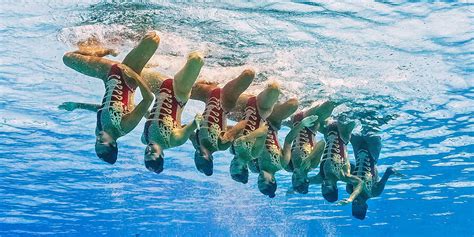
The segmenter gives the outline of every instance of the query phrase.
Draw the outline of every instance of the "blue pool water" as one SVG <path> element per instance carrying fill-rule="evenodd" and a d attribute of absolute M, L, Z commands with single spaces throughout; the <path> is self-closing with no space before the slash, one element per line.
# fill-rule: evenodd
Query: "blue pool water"
<path fill-rule="evenodd" d="M 151 3 L 147 2 L 119 4 L 90 1 L 77 4 L 60 1 L 3 1 L 0 7 L 0 236 L 48 235 L 53 236 L 157 236 L 161 235 L 212 236 L 473 236 L 474 190 L 474 115 L 474 5 L 466 3 L 319 3 L 315 2 L 295 3 Z M 143 164 L 143 147 L 139 139 L 143 124 L 120 141 L 119 161 L 111 167 L 94 156 L 95 114 L 84 111 L 64 112 L 56 108 L 64 101 L 100 102 L 104 87 L 99 80 L 81 75 L 63 65 L 61 58 L 65 51 L 73 50 L 75 42 L 93 35 L 121 52 L 117 60 L 121 60 L 146 30 L 157 30 L 161 37 L 161 45 L 151 63 L 162 71 L 172 75 L 182 64 L 185 55 L 192 50 L 202 50 L 206 56 L 206 65 L 200 76 L 206 79 L 223 82 L 238 74 L 244 67 L 252 67 L 259 72 L 256 81 L 249 91 L 256 92 L 269 80 L 278 80 L 284 88 L 282 99 L 297 96 L 305 107 L 324 99 L 333 99 L 344 103 L 334 114 L 358 121 L 357 133 L 363 127 L 383 137 L 383 147 L 378 169 L 382 174 L 388 166 L 393 166 L 408 177 L 390 179 L 382 196 L 370 200 L 367 218 L 363 221 L 351 218 L 351 206 L 337 206 L 322 200 L 319 187 L 310 187 L 309 194 L 286 196 L 285 192 L 291 183 L 291 175 L 281 171 L 277 176 L 279 188 L 274 199 L 261 195 L 257 188 L 255 174 L 246 185 L 232 181 L 228 173 L 231 156 L 226 151 L 216 155 L 214 176 L 207 177 L 195 171 L 190 143 L 168 151 L 164 171 L 160 176 L 147 171 Z M 202 103 L 190 102 L 183 119 L 189 121 L 194 113 L 202 110 Z M 280 138 L 289 131 L 284 128 Z"/>

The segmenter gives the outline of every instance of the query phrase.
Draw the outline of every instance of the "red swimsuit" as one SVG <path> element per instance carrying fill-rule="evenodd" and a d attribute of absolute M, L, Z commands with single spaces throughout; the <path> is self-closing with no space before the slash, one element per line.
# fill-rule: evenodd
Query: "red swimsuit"
<path fill-rule="evenodd" d="M 260 125 L 262 121 L 262 119 L 258 111 L 257 104 L 256 96 L 253 96 L 248 99 L 247 103 L 242 120 L 247 120 L 246 126 L 243 130 L 243 135 L 247 135 L 259 128 Z M 239 149 L 239 150 L 243 150 L 249 154 L 251 154 L 253 149 L 254 143 L 255 142 L 249 141 L 243 143 L 238 145 Z M 236 143 L 231 150 L 232 153 L 235 153 L 237 147 Z M 256 160 L 256 157 L 251 158 Z"/>
<path fill-rule="evenodd" d="M 275 148 L 279 150 L 281 150 L 281 147 L 278 141 L 278 130 L 272 126 L 269 126 L 265 144 L 267 150 L 271 153 L 271 151 Z"/>
<path fill-rule="evenodd" d="M 338 130 L 337 123 L 333 122 L 328 125 L 327 130 L 327 134 L 325 135 L 326 143 L 321 161 L 320 170 L 322 177 L 324 177 L 324 165 L 326 161 L 330 159 L 333 160 L 333 165 L 334 163 L 335 168 L 341 168 L 347 162 L 346 151 L 346 143 L 342 139 L 340 135 Z"/>
<path fill-rule="evenodd" d="M 171 134 L 175 128 L 179 126 L 179 121 L 177 120 L 178 110 L 182 109 L 186 103 L 182 103 L 178 101 L 175 95 L 173 87 L 173 79 L 167 79 L 161 84 L 159 92 L 156 96 L 154 104 L 150 114 L 148 117 L 146 122 L 143 136 L 144 140 L 147 144 L 151 141 L 155 142 L 166 148 L 171 147 L 170 140 Z"/>
<path fill-rule="evenodd" d="M 268 170 L 277 171 L 283 168 L 281 164 L 282 152 L 281 146 L 280 145 L 278 141 L 278 129 L 273 126 L 270 122 L 266 122 L 269 124 L 268 131 L 265 142 L 265 149 L 263 154 L 262 152 L 262 158 L 266 159 L 270 159 L 270 163 L 265 162 L 272 165 L 267 167 Z"/>
<path fill-rule="evenodd" d="M 246 135 L 258 129 L 261 123 L 262 119 L 258 111 L 257 104 L 257 98 L 254 96 L 249 98 L 245 109 L 245 113 L 243 119 L 244 120 L 248 120 L 245 127 L 242 134 Z"/>
<path fill-rule="evenodd" d="M 133 96 L 136 88 L 132 88 L 127 84 L 120 68 L 117 64 L 114 64 L 109 71 L 107 80 L 105 81 L 106 91 L 102 101 L 102 103 L 97 113 L 97 132 L 101 131 L 107 128 L 115 128 L 121 137 L 126 134 L 123 132 L 120 124 L 123 116 L 127 114 L 133 110 Z M 108 123 L 104 124 L 103 121 L 109 120 L 112 127 Z"/>
<path fill-rule="evenodd" d="M 203 115 L 203 121 L 204 123 L 198 133 L 198 143 L 200 139 L 206 144 L 206 148 L 212 152 L 219 150 L 219 139 L 222 134 L 226 129 L 226 115 L 221 103 L 221 88 L 216 88 L 210 92 L 209 98 L 206 103 L 205 108 Z"/>
<path fill-rule="evenodd" d="M 291 152 L 293 158 L 293 154 L 297 155 L 299 157 L 296 159 L 298 163 L 296 165 L 304 159 L 306 159 L 312 151 L 314 146 L 314 136 L 315 136 L 314 132 L 310 130 L 311 129 L 304 127 L 298 134 L 295 140 L 292 145 Z M 300 113 L 295 114 L 292 120 L 293 126 L 293 127 L 298 125 L 302 120 L 304 116 L 303 112 L 298 112 Z M 292 157 L 292 161 L 294 160 Z"/>

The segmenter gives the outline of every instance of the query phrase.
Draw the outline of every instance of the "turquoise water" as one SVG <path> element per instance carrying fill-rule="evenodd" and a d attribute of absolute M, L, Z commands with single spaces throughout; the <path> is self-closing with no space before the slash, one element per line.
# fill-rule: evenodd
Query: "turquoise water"
<path fill-rule="evenodd" d="M 474 201 L 474 119 L 473 115 L 474 89 L 474 5 L 466 3 L 370 3 L 360 4 L 338 3 L 207 3 L 191 4 L 145 3 L 121 4 L 89 1 L 78 4 L 59 1 L 0 1 L 0 236 L 52 235 L 57 236 L 155 236 L 160 235 L 213 236 L 301 236 L 472 236 Z M 56 108 L 64 101 L 100 102 L 104 90 L 100 81 L 81 75 L 63 65 L 60 57 L 78 41 L 94 35 L 122 53 L 116 59 L 121 60 L 146 30 L 158 30 L 162 43 L 151 63 L 171 75 L 182 65 L 185 55 L 192 50 L 202 50 L 206 56 L 206 65 L 200 76 L 224 83 L 246 67 L 256 68 L 258 76 L 250 91 L 258 92 L 268 80 L 278 80 L 284 88 L 282 99 L 297 95 L 304 107 L 328 98 L 345 103 L 335 110 L 335 115 L 357 120 L 357 134 L 363 129 L 383 136 L 383 147 L 378 167 L 381 174 L 391 165 L 408 177 L 390 179 L 382 196 L 369 200 L 367 218 L 362 221 L 351 218 L 351 206 L 337 206 L 322 200 L 319 187 L 310 187 L 310 193 L 286 196 L 285 192 L 291 183 L 291 175 L 283 171 L 277 175 L 279 187 L 276 198 L 270 199 L 258 191 L 254 174 L 246 185 L 232 181 L 227 171 L 232 156 L 226 152 L 215 154 L 215 174 L 208 178 L 195 170 L 190 143 L 166 152 L 165 172 L 159 175 L 148 172 L 143 165 L 143 147 L 139 139 L 143 122 L 135 131 L 119 140 L 120 152 L 118 162 L 111 167 L 95 157 L 94 145 L 95 114 L 85 111 L 64 112 Z M 190 102 L 183 119 L 188 122 L 195 113 L 202 110 L 202 103 Z M 289 131 L 285 128 L 280 135 L 280 139 Z"/>

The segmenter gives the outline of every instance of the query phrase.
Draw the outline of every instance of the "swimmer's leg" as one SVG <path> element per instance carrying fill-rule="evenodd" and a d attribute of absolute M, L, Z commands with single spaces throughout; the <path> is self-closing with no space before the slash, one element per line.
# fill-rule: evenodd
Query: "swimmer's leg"
<path fill-rule="evenodd" d="M 232 112 L 236 112 L 237 113 L 241 112 L 242 113 L 244 112 L 248 102 L 248 99 L 252 97 L 252 95 L 243 93 L 244 94 L 241 94 L 237 100 L 236 105 L 232 110 Z M 240 117 L 232 117 L 231 120 L 235 121 L 239 121 Z"/>
<path fill-rule="evenodd" d="M 102 49 L 84 49 L 66 53 L 63 57 L 63 61 L 65 65 L 85 75 L 101 79 L 106 80 L 111 67 L 118 62 L 103 58 L 104 54 L 108 54 L 110 50 L 108 49 Z"/>
<path fill-rule="evenodd" d="M 258 162 L 258 157 L 265 148 L 266 137 L 267 133 L 263 134 L 265 135 L 258 136 L 256 137 L 255 142 L 252 148 L 251 155 L 254 158 L 250 161 L 249 165 L 249 169 L 254 173 L 259 173 L 260 171 L 259 165 Z M 268 133 L 268 128 L 267 131 Z"/>
<path fill-rule="evenodd" d="M 248 120 L 243 120 L 241 121 L 240 121 L 236 124 L 234 126 L 228 127 L 224 134 L 220 137 L 220 140 L 223 145 L 231 142 L 235 140 L 238 135 L 238 133 L 239 135 L 244 128 L 245 130 L 246 123 L 247 125 Z"/>
<path fill-rule="evenodd" d="M 122 63 L 134 70 L 137 74 L 141 74 L 142 70 L 146 64 L 153 55 L 158 47 L 160 40 L 159 36 L 153 31 L 146 34 L 137 46 L 130 51 L 124 59 Z"/>
<path fill-rule="evenodd" d="M 190 99 L 197 100 L 201 101 L 206 103 L 209 96 L 210 92 L 216 88 L 217 88 L 218 84 L 213 82 L 203 81 L 199 81 L 195 83 L 192 88 L 191 93 Z"/>
<path fill-rule="evenodd" d="M 144 81 L 145 82 L 146 82 L 151 91 L 155 94 L 159 94 L 159 92 L 161 85 L 164 80 L 169 78 L 169 76 L 164 75 L 161 73 L 157 71 L 149 69 L 145 67 L 141 72 L 140 76 L 141 76 Z"/>
<path fill-rule="evenodd" d="M 274 105 L 277 101 L 280 93 L 280 89 L 278 84 L 276 82 L 272 82 L 268 84 L 268 86 L 263 91 L 258 94 L 257 99 L 257 103 L 258 109 L 260 114 L 264 119 L 268 117 L 271 113 Z"/>
<path fill-rule="evenodd" d="M 381 150 L 382 147 L 381 138 L 380 136 L 366 136 L 365 139 L 367 143 L 368 147 L 368 150 L 373 158 L 375 159 L 375 164 L 377 164 L 378 160 Z"/>
<path fill-rule="evenodd" d="M 98 39 L 94 37 L 91 37 L 87 39 L 88 40 L 78 42 L 77 45 L 79 49 L 74 52 L 74 53 L 91 56 L 100 57 L 104 57 L 108 55 L 117 56 L 118 54 L 119 53 L 112 49 L 105 48 Z"/>
<path fill-rule="evenodd" d="M 100 107 L 100 104 L 81 103 L 79 102 L 63 102 L 62 104 L 58 106 L 58 109 L 60 109 L 68 111 L 72 111 L 76 109 L 81 109 L 90 111 L 95 112 L 97 112 Z"/>
<path fill-rule="evenodd" d="M 353 121 L 351 121 L 343 124 L 339 124 L 338 127 L 339 132 L 340 136 L 342 139 L 346 144 L 349 142 L 351 135 L 352 132 L 355 126 L 355 122 Z"/>
<path fill-rule="evenodd" d="M 382 145 L 380 136 L 370 136 L 364 135 L 366 136 L 358 135 L 352 135 L 350 139 L 350 143 L 351 143 L 355 154 L 357 155 L 358 151 L 362 149 L 367 150 L 375 161 L 375 163 L 377 163 L 381 149 Z"/>
<path fill-rule="evenodd" d="M 202 120 L 202 115 L 198 114 L 194 119 L 193 122 L 192 122 L 181 128 L 176 128 L 171 134 L 170 142 L 173 147 L 175 146 L 179 146 L 183 144 L 187 141 L 197 128 L 198 124 L 200 124 Z"/>
<path fill-rule="evenodd" d="M 133 130 L 147 113 L 148 113 L 148 109 L 152 103 L 154 98 L 153 94 L 147 84 L 138 74 L 129 68 L 125 68 L 123 73 L 129 77 L 129 78 L 133 78 L 137 84 L 139 88 L 142 95 L 142 99 L 134 109 L 130 113 L 126 114 L 122 117 L 121 125 L 123 132 L 127 133 Z"/>
<path fill-rule="evenodd" d="M 265 134 L 259 135 L 257 136 L 253 147 L 252 148 L 252 157 L 258 157 L 261 153 L 263 150 L 265 146 L 266 138 L 267 133 L 263 133 Z M 266 129 L 262 129 L 263 132 Z M 268 128 L 267 131 L 268 133 Z"/>
<path fill-rule="evenodd" d="M 384 189 L 386 183 L 391 175 L 395 175 L 399 177 L 404 177 L 404 175 L 395 170 L 391 167 L 387 168 L 383 176 L 380 181 L 375 184 L 372 190 L 372 195 L 373 197 L 380 196 Z"/>
<path fill-rule="evenodd" d="M 270 116 L 266 119 L 272 123 L 273 125 L 277 125 L 279 126 L 283 120 L 284 120 L 293 114 L 297 109 L 299 104 L 297 99 L 296 98 L 292 98 L 285 102 L 284 103 L 275 105 Z"/>
<path fill-rule="evenodd" d="M 189 98 L 191 90 L 199 74 L 201 69 L 204 64 L 203 57 L 199 52 L 193 52 L 189 54 L 187 61 L 185 65 L 174 77 L 174 81 L 173 85 L 175 94 L 178 100 L 182 102 L 186 102 Z"/>
<path fill-rule="evenodd" d="M 307 159 L 308 160 L 310 161 L 310 169 L 316 169 L 318 166 L 321 160 L 324 150 L 324 148 L 326 144 L 324 140 L 317 142 L 313 148 Z"/>
<path fill-rule="evenodd" d="M 317 175 L 309 177 L 308 180 L 309 178 L 309 183 L 312 184 L 320 184 L 324 181 L 323 180 L 321 173 L 318 173 Z"/>
<path fill-rule="evenodd" d="M 248 142 L 252 140 L 252 139 L 256 139 L 260 137 L 266 137 L 268 130 L 268 125 L 264 124 L 262 124 L 259 128 L 248 134 L 237 138 L 235 142 L 239 142 L 237 143 L 244 142 Z"/>
<path fill-rule="evenodd" d="M 236 78 L 230 81 L 223 87 L 222 92 L 222 98 L 221 96 L 222 105 L 225 111 L 231 111 L 236 105 L 238 99 L 241 94 L 249 87 L 253 80 L 255 76 L 255 72 L 250 69 L 246 69 Z"/>
<path fill-rule="evenodd" d="M 304 112 L 304 117 L 306 117 L 312 115 L 317 115 L 319 118 L 321 122 L 327 119 L 332 113 L 335 107 L 339 105 L 339 104 L 336 103 L 331 101 L 326 101 L 322 103 L 316 106 L 315 106 Z"/>

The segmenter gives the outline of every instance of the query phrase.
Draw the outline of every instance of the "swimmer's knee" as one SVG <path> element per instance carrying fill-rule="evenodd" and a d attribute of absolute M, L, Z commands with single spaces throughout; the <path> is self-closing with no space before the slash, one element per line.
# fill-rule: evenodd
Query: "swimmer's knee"
<path fill-rule="evenodd" d="M 150 31 L 144 36 L 143 40 L 148 41 L 150 42 L 158 45 L 160 42 L 160 37 L 157 35 L 155 31 Z"/>
<path fill-rule="evenodd" d="M 188 56 L 188 63 L 197 64 L 201 65 L 205 62 L 203 60 L 203 56 L 200 52 L 196 51 L 193 51 L 195 52 L 191 52 Z"/>
<path fill-rule="evenodd" d="M 251 79 L 252 81 L 255 76 L 255 71 L 252 69 L 246 69 L 242 72 L 241 76 L 242 74 L 242 77 Z"/>
<path fill-rule="evenodd" d="M 299 105 L 299 102 L 297 98 L 292 98 L 287 101 L 288 106 L 292 107 L 289 109 L 297 109 Z"/>
<path fill-rule="evenodd" d="M 269 82 L 267 86 L 268 89 L 273 91 L 281 89 L 280 88 L 280 86 L 278 82 L 274 81 L 270 82 Z"/>
<path fill-rule="evenodd" d="M 278 120 L 283 120 L 290 116 L 298 109 L 299 105 L 299 100 L 296 98 L 291 98 L 289 99 L 281 105 L 275 106 L 273 111 L 275 111 L 275 108 L 279 108 L 277 110 L 278 112 L 274 114 Z"/>

